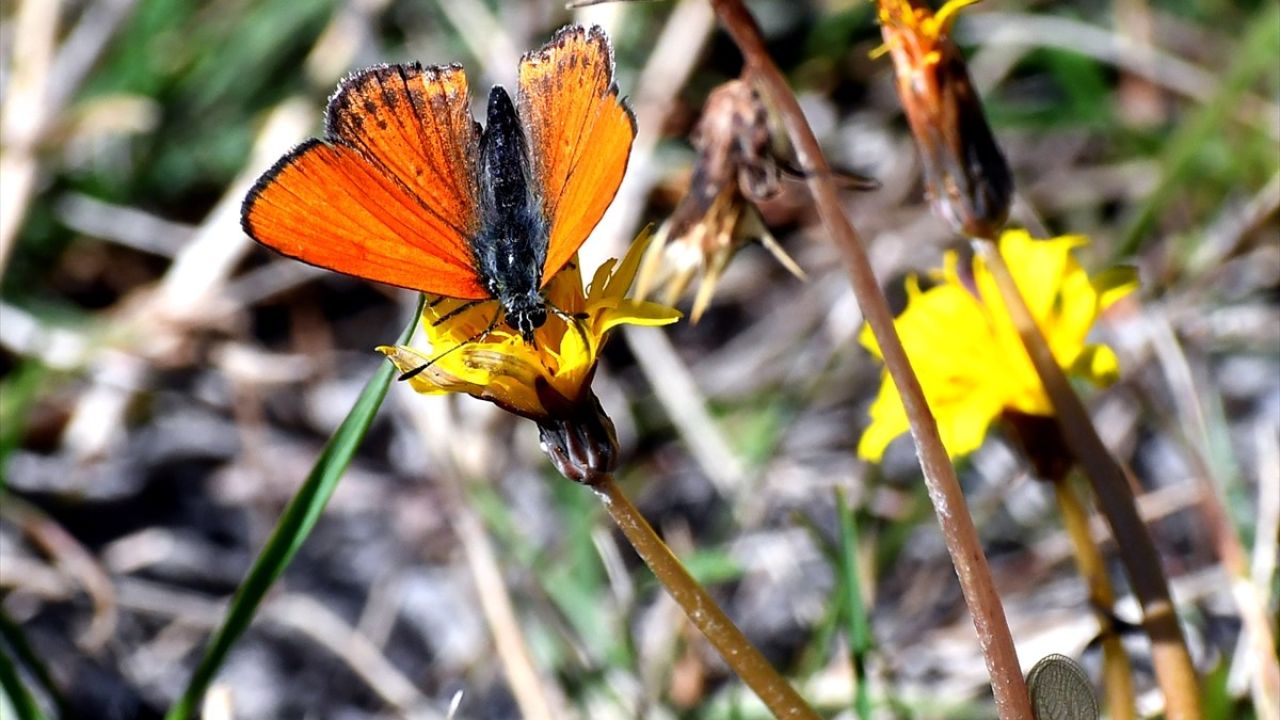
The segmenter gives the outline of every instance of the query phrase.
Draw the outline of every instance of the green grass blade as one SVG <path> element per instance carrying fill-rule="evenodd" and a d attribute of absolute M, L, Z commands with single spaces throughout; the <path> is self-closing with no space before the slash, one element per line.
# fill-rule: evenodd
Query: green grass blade
<path fill-rule="evenodd" d="M 45 717 L 29 690 L 22 683 L 18 673 L 16 665 L 10 656 L 7 648 L 0 648 L 0 687 L 20 720 L 43 720 Z"/>
<path fill-rule="evenodd" d="M 0 608 L 0 636 L 5 641 L 6 647 L 26 669 L 53 702 L 60 716 L 64 718 L 71 718 L 66 701 L 53 681 L 48 669 L 33 649 L 19 626 Z M 6 692 L 13 696 L 6 685 Z"/>
<path fill-rule="evenodd" d="M 0 385 L 0 495 L 7 490 L 5 467 L 11 454 L 20 444 L 27 427 L 28 415 L 39 397 L 48 373 L 47 368 L 36 359 L 24 359 L 18 366 Z"/>
<path fill-rule="evenodd" d="M 867 610 L 862 600 L 857 554 L 857 529 L 853 509 L 848 507 L 841 489 L 837 487 L 835 499 L 840 528 L 840 558 L 839 571 L 842 577 L 841 588 L 845 591 L 844 606 L 852 665 L 856 682 L 856 692 L 854 700 L 854 708 L 860 720 L 868 720 L 871 716 L 871 706 L 865 671 L 866 659 L 871 643 Z"/>
<path fill-rule="evenodd" d="M 214 634 L 184 693 L 166 715 L 166 720 L 186 720 L 192 716 L 233 645 L 248 627 L 268 589 L 287 567 L 315 525 L 360 444 L 385 396 L 395 371 L 390 362 L 384 362 L 366 385 L 355 404 L 328 442 L 307 478 L 286 508 L 267 542 L 232 599 L 222 625 Z M 398 342 L 402 344 L 410 340 L 422 310 L 421 297 L 417 310 Z"/>

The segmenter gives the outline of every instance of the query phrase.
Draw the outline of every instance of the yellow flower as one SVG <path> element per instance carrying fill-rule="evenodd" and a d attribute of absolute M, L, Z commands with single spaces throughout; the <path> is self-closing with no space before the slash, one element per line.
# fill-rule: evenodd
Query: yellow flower
<path fill-rule="evenodd" d="M 952 457 L 964 455 L 980 447 L 989 425 L 1004 412 L 1051 417 L 1053 409 L 1007 312 L 992 275 L 979 258 L 963 269 L 955 252 L 946 253 L 943 270 L 935 274 L 938 285 L 922 291 L 915 276 L 908 279 L 908 306 L 895 322 L 907 354 L 919 378 L 926 399 L 937 420 L 943 442 Z M 1008 230 L 1000 238 L 999 249 L 1060 366 L 1102 387 L 1114 381 L 1119 374 L 1115 353 L 1105 345 L 1086 343 L 1088 333 L 1101 311 L 1137 287 L 1136 275 L 1130 268 L 1089 277 L 1070 253 L 1088 241 L 1082 236 L 1068 236 L 1045 240 L 1033 240 L 1025 230 Z M 870 410 L 871 423 L 861 437 L 857 454 L 868 460 L 879 461 L 890 441 L 909 429 L 906 414 L 896 388 L 886 372 L 879 393 Z M 869 329 L 864 327 L 860 340 L 878 359 L 882 354 Z"/>
<path fill-rule="evenodd" d="M 935 14 L 921 4 L 922 0 L 878 0 L 878 15 L 882 26 L 888 27 L 894 34 L 886 39 L 886 44 L 876 53 L 893 52 L 900 49 L 911 54 L 918 64 L 936 63 L 941 59 L 938 46 L 948 35 L 959 10 L 980 0 L 948 0 Z"/>
<path fill-rule="evenodd" d="M 477 303 L 429 295 L 421 320 L 430 346 L 426 351 L 404 346 L 378 347 L 403 373 L 415 373 L 407 380 L 417 392 L 429 394 L 459 392 L 492 402 L 516 414 L 545 423 L 574 414 L 577 407 L 588 399 L 590 382 L 601 349 L 611 329 L 621 324 L 666 325 L 681 317 L 677 310 L 654 303 L 636 301 L 625 297 L 649 238 L 647 233 L 638 238 L 619 265 L 615 259 L 604 263 L 596 272 L 589 288 L 585 293 L 576 257 L 546 285 L 545 296 L 552 311 L 545 324 L 535 332 L 534 342 L 528 343 L 499 320 L 500 307 L 493 301 Z"/>

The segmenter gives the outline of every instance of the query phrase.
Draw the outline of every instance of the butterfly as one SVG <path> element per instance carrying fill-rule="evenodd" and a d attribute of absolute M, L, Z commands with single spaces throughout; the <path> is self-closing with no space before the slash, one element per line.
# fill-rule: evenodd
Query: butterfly
<path fill-rule="evenodd" d="M 242 228 L 254 240 L 287 256 L 334 271 L 430 294 L 480 302 L 497 300 L 506 324 L 528 343 L 546 320 L 549 308 L 542 289 L 572 259 L 613 200 L 625 171 L 636 130 L 634 116 L 615 84 L 612 49 L 603 29 L 567 26 L 541 48 L 522 56 L 514 102 L 502 85 L 490 89 L 484 128 L 472 118 L 467 78 L 460 65 L 391 64 L 367 68 L 344 79 L 327 105 L 325 138 L 307 140 L 285 155 L 255 183 L 242 205 Z"/>

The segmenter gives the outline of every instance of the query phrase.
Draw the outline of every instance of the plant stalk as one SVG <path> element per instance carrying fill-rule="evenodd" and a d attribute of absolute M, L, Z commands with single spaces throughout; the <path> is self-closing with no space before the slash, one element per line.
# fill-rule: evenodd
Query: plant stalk
<path fill-rule="evenodd" d="M 762 701 L 777 718 L 808 720 L 819 720 L 819 716 L 751 643 L 702 586 L 694 579 L 619 487 L 612 476 L 608 475 L 591 486 L 611 516 L 638 554 L 693 623 L 719 652 L 727 664 Z"/>
<path fill-rule="evenodd" d="M 1077 569 L 1087 585 L 1089 599 L 1094 608 L 1099 625 L 1103 652 L 1103 687 L 1110 720 L 1136 720 L 1136 708 L 1131 665 L 1109 610 L 1114 607 L 1115 597 L 1101 553 L 1091 534 L 1087 513 L 1069 477 L 1052 481 L 1064 526 L 1072 542 Z"/>
<path fill-rule="evenodd" d="M 1001 720 L 1032 720 L 1032 710 L 1013 641 L 982 547 L 952 465 L 942 443 L 937 426 L 893 324 L 893 317 L 856 231 L 844 214 L 830 168 L 794 95 L 766 49 L 755 20 L 740 0 L 711 0 L 718 17 L 745 57 L 746 69 L 768 95 L 782 117 L 822 222 L 845 261 L 855 296 L 882 351 L 885 365 L 901 396 L 916 446 L 922 472 L 968 607 L 989 672 L 997 712 Z"/>
<path fill-rule="evenodd" d="M 1166 700 L 1167 720 L 1200 720 L 1201 714 L 1198 679 L 1177 620 L 1175 609 L 1153 540 L 1138 513 L 1133 495 L 1124 471 L 1099 437 L 1087 411 L 1071 386 L 1038 327 L 995 243 L 991 240 L 974 239 L 976 250 L 992 273 L 1016 329 L 1051 402 L 1066 442 L 1090 483 L 1116 540 L 1117 549 L 1143 611 L 1143 625 L 1152 643 L 1153 666 Z"/>

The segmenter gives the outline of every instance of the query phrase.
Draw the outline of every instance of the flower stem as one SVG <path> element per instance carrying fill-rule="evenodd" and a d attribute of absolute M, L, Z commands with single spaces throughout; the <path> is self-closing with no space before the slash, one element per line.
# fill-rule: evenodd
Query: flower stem
<path fill-rule="evenodd" d="M 805 720 L 818 720 L 818 716 L 782 676 L 775 670 L 703 588 L 689 573 L 622 491 L 610 474 L 591 486 L 629 542 L 693 623 L 717 649 L 725 661 L 747 686 L 751 688 L 777 718 L 793 718 Z"/>
<path fill-rule="evenodd" d="M 1197 677 L 1178 622 L 1175 609 L 1153 540 L 1139 515 L 1125 472 L 1103 443 L 1081 401 L 1072 388 L 1032 316 L 993 240 L 974 239 L 976 250 L 992 273 L 1014 325 L 1053 406 L 1067 444 L 1089 480 L 1115 537 L 1117 548 L 1143 612 L 1143 625 L 1151 640 L 1154 669 L 1166 699 L 1166 713 L 1169 720 L 1195 720 L 1201 717 Z"/>
<path fill-rule="evenodd" d="M 1087 513 L 1069 478 L 1060 478 L 1053 483 L 1064 525 L 1072 542 L 1077 568 L 1087 585 L 1089 598 L 1099 622 L 1103 653 L 1103 682 L 1109 720 L 1135 720 L 1136 708 L 1131 666 L 1114 622 L 1108 610 L 1114 606 L 1114 592 L 1105 568 L 1102 555 L 1090 532 Z"/>
<path fill-rule="evenodd" d="M 885 365 L 901 396 L 918 453 L 922 472 L 970 613 L 988 669 L 998 716 L 1003 720 L 1031 720 L 1032 710 L 1009 628 L 974 524 L 934 419 L 893 324 L 893 317 L 856 231 L 844 215 L 830 169 L 794 95 L 766 49 L 756 23 L 741 0 L 711 0 L 719 18 L 743 54 L 749 73 L 769 96 L 782 117 L 822 222 L 845 261 L 855 296 L 882 351 Z"/>

